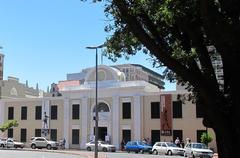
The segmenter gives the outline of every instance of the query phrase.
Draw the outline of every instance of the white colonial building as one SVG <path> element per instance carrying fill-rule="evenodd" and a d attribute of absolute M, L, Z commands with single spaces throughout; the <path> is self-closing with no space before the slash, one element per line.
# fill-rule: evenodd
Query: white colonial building
<path fill-rule="evenodd" d="M 123 139 L 126 141 L 131 140 L 140 140 L 147 138 L 153 142 L 166 140 L 171 141 L 178 137 L 184 140 L 189 137 L 192 141 L 200 141 L 200 134 L 207 130 L 202 124 L 201 114 L 191 102 L 182 102 L 177 99 L 187 91 L 173 91 L 169 92 L 163 91 L 157 86 L 143 80 L 126 81 L 124 73 L 118 69 L 110 66 L 100 65 L 98 68 L 98 100 L 99 122 L 98 134 L 100 139 L 110 138 L 110 142 L 119 148 L 120 144 Z M 19 122 L 19 126 L 8 130 L 6 133 L 2 133 L 3 136 L 13 137 L 23 142 L 29 142 L 31 137 L 45 135 L 51 139 L 58 140 L 65 138 L 67 148 L 74 148 L 85 149 L 85 143 L 91 140 L 94 137 L 95 117 L 96 80 L 95 82 L 96 74 L 94 67 L 85 70 L 78 80 L 73 80 L 62 81 L 55 85 L 53 92 L 58 91 L 58 97 L 28 98 L 4 99 L 0 99 L 0 125 L 9 120 L 15 119 Z M 209 146 L 216 149 L 215 140 Z M 212 133 L 212 129 L 208 130 Z"/>

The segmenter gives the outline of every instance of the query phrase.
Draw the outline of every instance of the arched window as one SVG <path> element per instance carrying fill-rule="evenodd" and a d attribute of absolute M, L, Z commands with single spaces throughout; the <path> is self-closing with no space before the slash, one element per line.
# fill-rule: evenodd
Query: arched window
<path fill-rule="evenodd" d="M 99 103 L 98 106 L 98 112 L 109 112 L 109 108 L 107 104 L 103 103 Z M 96 105 L 93 110 L 94 113 L 95 111 Z"/>

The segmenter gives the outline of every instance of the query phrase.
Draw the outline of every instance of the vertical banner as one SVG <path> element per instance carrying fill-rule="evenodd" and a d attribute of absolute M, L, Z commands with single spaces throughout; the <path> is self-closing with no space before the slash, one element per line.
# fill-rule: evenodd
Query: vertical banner
<path fill-rule="evenodd" d="M 49 132 L 50 128 L 50 121 L 49 117 L 50 119 L 49 113 L 50 115 L 50 109 L 49 100 L 43 100 L 42 103 L 42 131 L 41 131 L 43 136 L 45 137 L 49 134 L 50 130 Z"/>
<path fill-rule="evenodd" d="M 167 136 L 171 136 L 172 134 L 172 101 L 171 94 L 162 94 L 164 95 L 160 95 L 160 103 L 161 109 L 160 107 L 161 111 L 160 116 L 161 132 L 161 135 Z"/>

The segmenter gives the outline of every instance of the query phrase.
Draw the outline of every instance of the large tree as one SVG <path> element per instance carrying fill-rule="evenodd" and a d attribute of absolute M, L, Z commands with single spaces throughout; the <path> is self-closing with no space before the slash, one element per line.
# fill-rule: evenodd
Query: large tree
<path fill-rule="evenodd" d="M 240 54 L 240 0 L 142 0 L 106 0 L 105 11 L 106 15 L 109 19 L 109 25 L 104 29 L 111 34 L 106 41 L 107 46 L 106 51 L 108 56 L 113 59 L 126 55 L 133 55 L 140 52 L 149 53 L 153 59 L 154 65 L 165 66 L 168 68 L 165 72 L 170 79 L 174 78 L 184 85 L 188 85 L 188 89 L 192 91 L 198 103 L 204 111 L 204 117 L 203 122 L 205 126 L 212 128 L 215 132 L 219 156 L 222 158 L 235 158 L 239 156 L 238 151 L 240 144 L 240 126 L 237 122 L 240 118 L 240 98 L 238 95 L 240 76 L 240 64 L 239 60 Z M 221 66 L 215 71 L 213 62 L 222 62 Z M 223 70 L 223 75 L 219 75 L 215 72 Z"/>

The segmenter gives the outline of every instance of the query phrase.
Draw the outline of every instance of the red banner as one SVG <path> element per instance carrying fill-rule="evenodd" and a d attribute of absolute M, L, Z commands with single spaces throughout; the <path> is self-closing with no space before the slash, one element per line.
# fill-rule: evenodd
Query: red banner
<path fill-rule="evenodd" d="M 172 134 L 172 99 L 170 94 L 162 94 L 164 95 L 160 95 L 160 106 L 161 111 L 160 115 L 161 131 L 161 135 L 171 136 Z"/>

